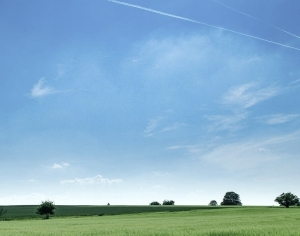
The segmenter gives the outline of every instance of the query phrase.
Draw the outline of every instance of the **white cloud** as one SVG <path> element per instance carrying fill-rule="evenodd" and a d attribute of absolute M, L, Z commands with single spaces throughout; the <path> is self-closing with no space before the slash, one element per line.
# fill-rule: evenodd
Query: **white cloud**
<path fill-rule="evenodd" d="M 37 82 L 39 83 L 35 84 L 31 90 L 31 92 L 30 96 L 33 98 L 37 98 L 46 96 L 57 92 L 57 91 L 50 87 L 45 85 L 45 80 L 46 79 L 42 78 Z"/>
<path fill-rule="evenodd" d="M 61 164 L 54 163 L 52 167 L 50 168 L 55 169 L 62 169 L 69 166 L 71 165 L 68 163 L 59 163 Z"/>
<path fill-rule="evenodd" d="M 273 125 L 286 123 L 291 121 L 300 116 L 296 114 L 275 114 L 275 115 L 259 117 L 258 119 L 265 123 L 270 124 L 268 125 Z"/>
<path fill-rule="evenodd" d="M 96 176 L 91 178 L 87 178 L 79 179 L 81 178 L 76 178 L 72 180 L 67 180 L 61 181 L 61 184 L 76 184 L 83 185 L 100 184 L 116 184 L 121 183 L 124 181 L 120 179 L 112 179 L 112 180 L 105 178 L 100 175 L 98 175 Z"/>
<path fill-rule="evenodd" d="M 271 98 L 279 94 L 279 89 L 275 87 L 272 87 L 260 88 L 256 85 L 252 83 L 247 83 L 249 84 L 243 84 L 243 85 L 231 88 L 224 96 L 223 99 L 223 103 L 227 105 L 236 106 L 240 108 L 245 109 L 249 108 L 257 104 L 258 103 Z"/>

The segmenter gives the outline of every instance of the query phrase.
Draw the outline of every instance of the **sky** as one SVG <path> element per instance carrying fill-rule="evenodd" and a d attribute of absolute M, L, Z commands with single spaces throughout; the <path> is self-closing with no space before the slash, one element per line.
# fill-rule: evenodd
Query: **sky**
<path fill-rule="evenodd" d="M 300 110 L 300 41 L 299 18 L 300 1 L 296 0 L 253 1 L 247 0 L 154 0 L 150 1 L 136 0 L 117 1 L 99 0 L 30 1 L 14 0 L 0 0 L 0 120 L 0 186 L 1 190 L 0 205 L 38 204 L 44 200 L 51 200 L 58 204 L 106 205 L 147 205 L 153 201 L 174 200 L 176 205 L 207 205 L 212 199 L 221 202 L 226 192 L 233 191 L 239 194 L 243 205 L 276 205 L 274 199 L 283 192 L 291 192 L 299 196 Z"/>

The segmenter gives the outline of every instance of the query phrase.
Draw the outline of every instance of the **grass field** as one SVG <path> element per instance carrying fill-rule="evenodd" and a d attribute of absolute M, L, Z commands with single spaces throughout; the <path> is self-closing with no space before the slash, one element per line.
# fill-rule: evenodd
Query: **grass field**
<path fill-rule="evenodd" d="M 133 214 L 110 215 L 79 217 L 54 217 L 49 220 L 35 219 L 31 219 L 7 221 L 0 221 L 0 235 L 7 236 L 23 235 L 26 236 L 32 235 L 41 236 L 45 235 L 60 236 L 82 236 L 105 235 L 111 236 L 126 235 L 137 235 L 141 236 L 146 235 L 152 236 L 165 235 L 179 236 L 190 235 L 230 236 L 239 235 L 300 235 L 300 208 L 290 208 L 290 209 L 275 207 L 245 207 L 223 208 L 203 207 L 202 209 L 185 211 L 174 211 L 138 213 L 132 212 Z M 132 209 L 136 212 L 139 207 L 130 206 L 123 211 Z M 160 210 L 159 209 L 148 206 L 144 208 Z M 122 207 L 116 207 L 116 210 Z"/>

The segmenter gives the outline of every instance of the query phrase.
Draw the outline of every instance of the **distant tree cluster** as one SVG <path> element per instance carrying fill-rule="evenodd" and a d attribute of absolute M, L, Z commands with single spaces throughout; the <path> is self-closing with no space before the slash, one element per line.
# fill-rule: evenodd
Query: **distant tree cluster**
<path fill-rule="evenodd" d="M 171 200 L 165 200 L 163 201 L 162 205 L 175 205 L 175 201 Z M 158 201 L 154 201 L 149 204 L 151 205 L 161 205 L 161 203 L 158 202 Z"/>
<path fill-rule="evenodd" d="M 164 200 L 163 203 L 163 205 L 175 205 L 175 202 L 172 200 Z"/>

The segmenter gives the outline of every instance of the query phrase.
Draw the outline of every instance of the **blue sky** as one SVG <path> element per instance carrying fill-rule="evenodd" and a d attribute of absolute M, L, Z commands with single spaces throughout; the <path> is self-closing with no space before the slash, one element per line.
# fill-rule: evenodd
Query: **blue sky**
<path fill-rule="evenodd" d="M 174 200 L 176 204 L 207 204 L 214 198 L 219 204 L 227 191 L 235 191 L 240 195 L 243 205 L 273 205 L 275 197 L 284 192 L 290 191 L 298 195 L 300 136 L 299 120 L 300 114 L 300 70 L 299 66 L 300 48 L 299 14 L 300 2 L 295 0 L 228 1 L 190 0 L 180 1 L 176 0 L 152 1 L 132 0 L 124 2 L 100 0 L 94 1 L 69 0 L 59 1 L 41 1 L 1 0 L 0 5 L 0 52 L 1 77 L 0 142 L 1 188 L 0 205 L 37 204 L 46 199 L 53 200 L 57 204 L 148 204 L 152 201 Z"/>

